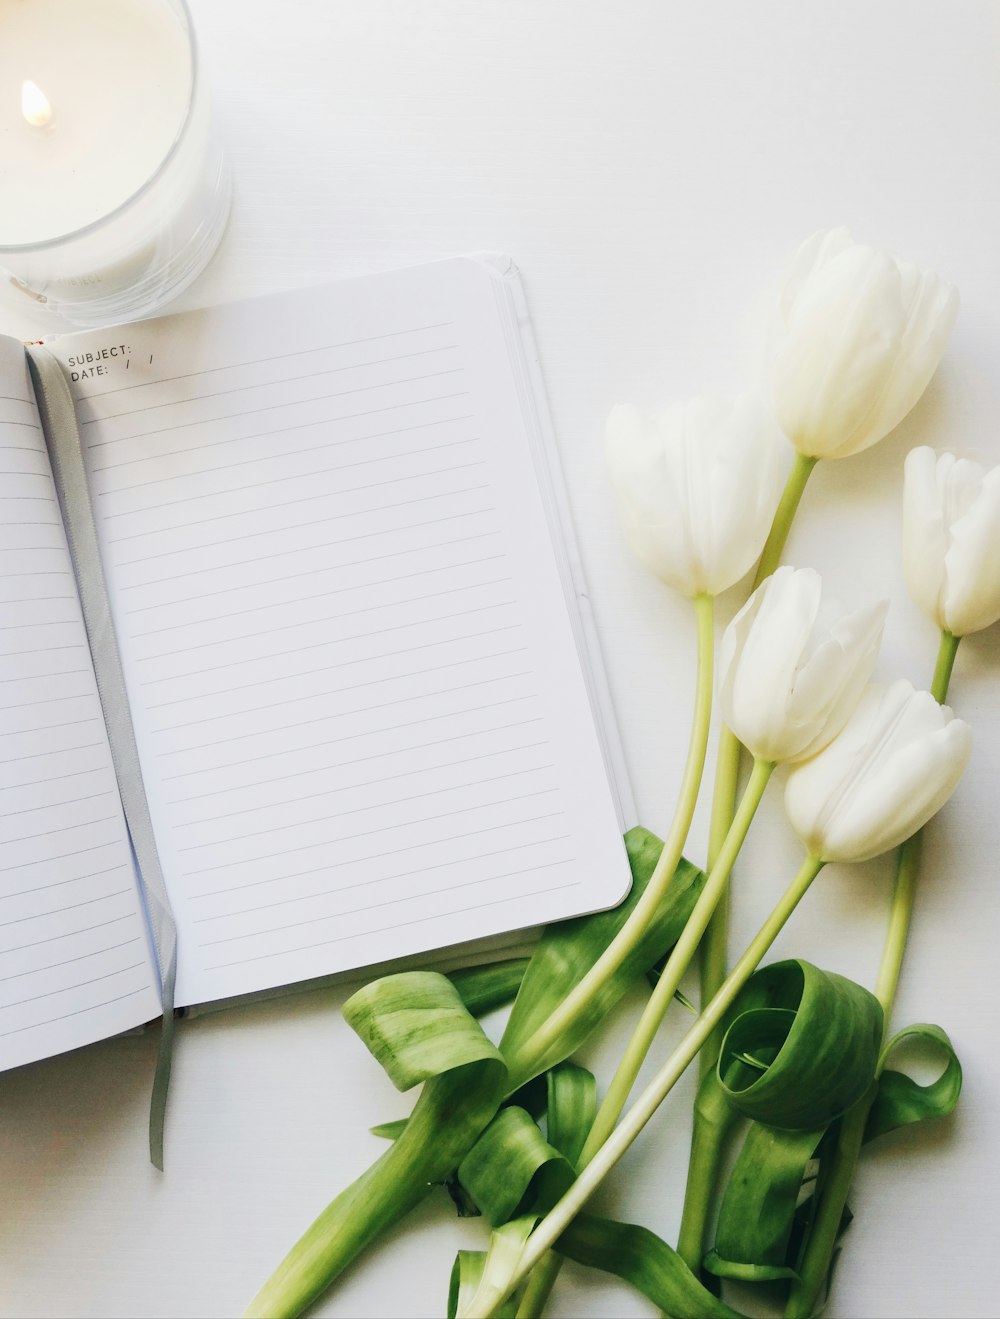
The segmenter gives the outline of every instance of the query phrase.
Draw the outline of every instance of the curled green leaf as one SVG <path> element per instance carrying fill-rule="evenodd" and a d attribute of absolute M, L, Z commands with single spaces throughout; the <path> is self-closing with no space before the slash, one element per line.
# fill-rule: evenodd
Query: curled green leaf
<path fill-rule="evenodd" d="M 499 1226 L 529 1208 L 537 1187 L 536 1180 L 544 1170 L 557 1171 L 561 1190 L 566 1190 L 573 1177 L 573 1171 L 562 1155 L 546 1141 L 530 1114 L 511 1104 L 500 1111 L 459 1165 L 457 1177 L 492 1225 Z"/>
<path fill-rule="evenodd" d="M 575 1167 L 593 1122 L 596 1110 L 596 1079 L 590 1071 L 572 1062 L 564 1062 L 545 1073 L 547 1088 L 546 1125 L 548 1143 L 562 1154 L 571 1166 Z"/>
<path fill-rule="evenodd" d="M 902 1030 L 886 1044 L 882 1059 L 883 1064 L 904 1042 L 914 1041 L 929 1047 L 933 1053 L 944 1057 L 944 1067 L 937 1080 L 923 1086 L 901 1071 L 883 1070 L 879 1078 L 878 1091 L 869 1113 L 863 1138 L 867 1141 L 899 1127 L 933 1118 L 943 1117 L 952 1112 L 958 1100 L 962 1084 L 962 1069 L 949 1038 L 940 1027 L 930 1024 L 917 1024 Z"/>
<path fill-rule="evenodd" d="M 467 1009 L 454 985 L 445 976 L 432 972 L 408 972 L 382 978 L 363 987 L 348 999 L 343 1008 L 344 1017 L 387 1073 L 394 1086 L 403 1091 L 456 1066 L 490 1059 L 502 1063 L 499 1053 Z"/>
<path fill-rule="evenodd" d="M 860 985 L 801 960 L 788 960 L 763 968 L 750 979 L 737 1004 L 738 1015 L 727 1030 L 720 1053 L 717 1071 L 729 1102 L 740 1114 L 775 1127 L 794 1129 L 822 1128 L 862 1097 L 876 1072 L 882 1029 L 882 1009 L 876 998 Z"/>

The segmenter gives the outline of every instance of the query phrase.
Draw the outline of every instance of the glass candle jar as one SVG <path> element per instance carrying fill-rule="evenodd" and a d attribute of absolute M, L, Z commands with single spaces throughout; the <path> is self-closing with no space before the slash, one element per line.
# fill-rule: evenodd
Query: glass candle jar
<path fill-rule="evenodd" d="M 204 268 L 221 239 L 229 213 L 230 183 L 200 73 L 193 27 L 185 0 L 0 0 L 0 266 L 13 287 L 6 299 L 29 298 L 78 325 L 97 326 L 147 315 L 183 290 Z"/>

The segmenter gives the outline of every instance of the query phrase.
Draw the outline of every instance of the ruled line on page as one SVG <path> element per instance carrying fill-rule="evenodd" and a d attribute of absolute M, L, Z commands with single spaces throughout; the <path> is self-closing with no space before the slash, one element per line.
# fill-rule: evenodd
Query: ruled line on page
<path fill-rule="evenodd" d="M 260 507 L 220 514 L 162 528 L 151 529 L 114 538 L 109 538 L 108 543 L 113 545 L 147 536 L 187 530 L 192 527 L 217 523 L 231 518 L 251 516 L 262 511 L 270 512 L 276 509 L 292 507 L 322 499 L 329 499 L 352 494 L 385 485 L 397 484 L 398 480 L 394 479 L 369 485 L 316 494 L 271 504 L 264 511 Z M 329 515 L 322 520 L 327 522 L 349 517 L 367 516 L 372 513 L 469 493 L 489 488 L 487 483 L 420 496 L 408 500 L 395 502 L 372 509 L 360 509 Z M 451 471 L 481 464 L 474 463 L 433 472 L 426 475 L 443 475 Z M 292 529 L 297 529 L 293 523 Z"/>
<path fill-rule="evenodd" d="M 105 789 L 99 792 L 92 793 L 76 798 L 66 799 L 53 803 L 48 803 L 38 806 L 17 809 L 17 810 L 0 813 L 0 819 L 10 818 L 19 815 L 69 806 L 77 803 L 111 795 L 111 789 Z"/>
<path fill-rule="evenodd" d="M 334 739 L 328 739 L 320 743 L 313 743 L 305 747 L 290 748 L 287 752 L 276 752 L 249 758 L 215 767 L 208 767 L 209 772 L 274 758 L 283 754 L 297 754 L 304 750 L 340 744 L 344 741 L 369 736 L 369 732 L 365 731 L 354 735 L 340 735 Z M 532 696 L 521 696 L 488 705 L 477 705 L 464 711 L 443 713 L 378 730 L 381 733 L 394 732 L 420 724 L 452 718 L 462 714 L 475 713 L 501 705 L 513 704 L 525 700 L 536 699 Z M 163 782 L 189 777 L 194 774 L 206 772 L 206 769 L 196 769 L 164 777 Z M 475 731 L 467 735 L 475 737 L 479 733 Z"/>
<path fill-rule="evenodd" d="M 447 351 L 454 350 L 457 345 L 443 345 L 435 348 L 421 350 L 403 355 L 328 368 L 295 376 L 280 377 L 271 381 L 260 381 L 223 390 L 200 394 L 187 398 L 172 399 L 161 403 L 142 405 L 137 409 L 97 416 L 82 424 L 91 424 L 97 421 L 104 422 L 134 415 L 144 415 L 163 407 L 178 406 L 191 402 L 198 402 L 235 393 L 244 394 L 254 389 L 267 388 L 349 371 L 365 369 L 372 366 L 381 365 Z M 385 386 L 429 378 L 431 376 L 418 376 L 412 378 L 382 382 Z M 433 376 L 452 373 L 444 371 L 430 374 Z M 363 387 L 368 389 L 379 388 L 380 384 Z M 346 393 L 360 392 L 351 389 Z"/>
<path fill-rule="evenodd" d="M 390 332 L 365 338 L 359 338 L 307 349 L 299 349 L 286 353 L 234 363 L 220 365 L 174 376 L 158 377 L 154 380 L 119 386 L 87 396 L 85 402 L 151 385 L 173 383 L 225 370 L 233 370 L 301 356 L 310 353 L 333 350 L 410 334 L 451 327 L 454 321 L 445 321 Z"/>
<path fill-rule="evenodd" d="M 122 864 L 97 871 L 93 871 L 81 876 L 76 876 L 46 884 L 38 885 L 29 889 L 21 890 L 0 894 L 0 901 L 11 899 L 16 897 L 39 892 L 77 882 L 114 873 L 120 870 L 128 869 L 127 865 Z"/>
<path fill-rule="evenodd" d="M 257 416 L 264 412 L 293 407 L 298 407 L 360 392 L 368 392 L 382 386 L 369 386 L 362 389 L 337 392 L 296 401 L 251 408 L 242 412 L 207 418 L 196 418 L 189 421 L 149 431 L 133 436 L 126 436 L 95 442 L 91 447 L 95 449 L 136 439 L 145 439 L 158 435 L 186 429 L 192 426 L 202 426 L 221 421 L 235 420 L 245 416 Z M 446 394 L 423 399 L 406 400 L 353 414 L 348 414 L 330 420 L 347 420 L 415 406 L 467 396 L 468 391 L 458 390 Z M 399 384 L 413 383 L 430 376 L 395 382 Z M 454 372 L 442 372 L 437 375 L 454 374 Z"/>
<path fill-rule="evenodd" d="M 515 654 L 524 653 L 528 648 L 523 646 L 445 664 L 393 675 L 335 688 L 325 688 L 315 693 L 302 694 L 263 704 L 183 722 L 177 722 L 150 730 L 154 733 L 171 733 L 186 728 L 224 719 L 239 717 L 296 703 L 363 689 L 388 682 L 408 681 L 425 674 L 440 672 L 472 663 L 478 663 Z M 451 687 L 428 693 L 416 693 L 404 699 L 414 700 L 462 689 L 461 687 Z M 513 675 L 501 675 L 466 686 L 477 686 L 489 681 L 499 681 L 512 676 L 523 676 L 531 670 Z M 363 709 L 379 709 L 383 706 L 376 706 Z M 234 689 L 225 689 L 227 695 Z M 220 693 L 211 693 L 214 697 Z"/>
<path fill-rule="evenodd" d="M 384 902 L 372 903 L 319 916 L 307 920 L 269 927 L 264 931 L 254 931 L 203 941 L 199 946 L 204 948 L 242 941 L 248 938 L 258 938 L 262 933 L 275 934 L 305 926 L 313 927 L 324 922 L 393 906 L 401 906 L 407 903 L 420 901 L 445 893 L 457 891 L 554 868 L 574 863 L 577 857 L 573 856 L 559 860 L 505 873 L 460 881 L 455 884 L 420 891 L 402 898 L 394 898 Z M 240 912 L 233 915 L 247 914 Z"/>
<path fill-rule="evenodd" d="M 76 669 L 72 670 L 61 670 L 50 673 L 36 673 L 17 676 L 0 679 L 0 683 L 16 683 L 49 679 L 53 677 L 74 676 L 81 674 L 90 673 L 91 669 Z"/>
<path fill-rule="evenodd" d="M 344 711 L 332 712 L 324 716 L 298 722 L 284 724 L 274 731 L 289 731 L 299 727 L 313 726 L 317 723 L 371 712 L 446 694 L 456 691 L 476 688 L 515 677 L 530 676 L 531 670 L 465 684 L 418 696 L 412 696 Z M 258 730 L 209 742 L 192 744 L 185 747 L 157 752 L 157 756 L 162 757 L 188 753 L 193 750 L 202 750 L 251 738 L 257 738 L 261 735 Z M 437 717 L 451 717 L 451 711 Z"/>
<path fill-rule="evenodd" d="M 118 567 L 123 568 L 154 560 L 161 560 L 177 554 L 195 553 L 207 549 L 230 545 L 235 541 L 252 540 L 262 536 L 280 534 L 293 530 L 297 531 L 309 526 L 328 525 L 329 519 L 324 517 L 264 532 L 254 532 L 220 541 L 213 541 L 145 556 L 138 559 L 120 561 Z M 453 514 L 441 516 L 418 523 L 381 529 L 344 538 L 331 544 L 345 544 L 378 536 L 392 535 L 405 531 L 494 512 L 493 505 Z M 301 552 L 301 549 L 287 552 Z M 125 584 L 122 589 L 130 589 Z"/>
<path fill-rule="evenodd" d="M 83 908 L 105 901 L 130 894 L 132 890 L 127 887 L 113 893 L 92 898 L 79 903 L 65 904 L 54 910 L 30 915 L 0 922 L 0 928 L 6 928 L 10 926 L 62 915 L 66 912 Z"/>
<path fill-rule="evenodd" d="M 92 773 L 94 768 L 90 767 L 64 774 L 49 777 L 43 779 L 27 780 L 5 785 L 0 785 L 0 791 L 11 791 L 20 790 L 26 787 L 38 785 L 45 785 L 69 778 L 84 776 Z M 10 762 L 1 762 L 0 769 L 4 765 Z"/>
<path fill-rule="evenodd" d="M 187 704 L 194 699 L 208 699 L 222 693 L 227 694 L 260 686 L 270 685 L 274 682 L 308 676 L 343 668 L 411 654 L 421 650 L 439 648 L 445 644 L 451 644 L 520 629 L 524 624 L 514 623 L 505 626 L 468 634 L 461 634 L 444 642 L 440 639 L 396 650 L 363 656 L 305 670 L 288 671 L 271 678 L 259 679 L 240 685 L 227 685 L 224 689 L 207 691 L 196 697 L 176 698 L 168 701 L 148 704 L 147 710 L 161 709 L 180 704 Z M 235 665 L 231 662 L 226 664 L 155 679 L 146 679 L 140 685 L 160 684 L 231 668 Z M 301 653 L 304 648 L 295 648 L 290 651 L 272 653 L 266 656 L 248 659 L 241 663 L 250 664 Z M 333 644 L 324 642 L 319 645 Z"/>
<path fill-rule="evenodd" d="M 193 851 L 199 851 L 229 843 L 286 831 L 362 813 L 368 810 L 382 810 L 389 807 L 499 782 L 532 773 L 539 773 L 552 769 L 553 765 L 547 764 L 431 790 L 425 792 L 354 807 L 346 811 L 330 812 L 290 824 L 276 825 L 198 844 L 191 844 L 177 849 L 180 854 Z M 527 799 L 523 796 L 475 803 L 447 814 L 464 813 L 484 809 L 510 801 Z M 185 823 L 181 828 L 192 828 L 218 822 L 211 819 Z M 545 795 L 559 789 L 553 787 L 538 790 L 526 797 Z M 443 818 L 439 816 L 420 817 L 416 823 L 423 823 L 425 819 Z M 312 797 L 333 795 L 329 791 Z M 359 785 L 347 785 L 349 791 Z M 297 803 L 311 798 L 297 798 Z M 385 828 L 406 827 L 401 824 Z M 267 806 L 257 809 L 261 813 Z"/>
<path fill-rule="evenodd" d="M 251 614 L 257 614 L 267 609 L 286 608 L 290 605 L 310 602 L 360 590 L 368 591 L 379 586 L 411 580 L 416 578 L 497 561 L 507 557 L 503 553 L 439 566 L 370 582 L 363 582 L 298 597 L 290 597 L 222 614 L 214 613 L 209 620 L 193 620 L 185 624 L 175 624 L 132 634 L 135 640 L 167 632 L 176 632 L 180 626 L 201 626 L 203 621 L 217 622 Z M 410 603 L 412 599 L 435 598 L 425 596 L 408 598 L 352 612 L 356 613 L 369 612 L 377 608 L 394 607 L 400 603 Z M 473 589 L 482 583 L 472 583 L 466 588 L 454 588 L 450 591 L 437 594 L 451 594 L 462 589 Z M 296 576 L 315 575 L 317 571 L 333 571 L 326 569 L 300 574 Z M 167 608 L 177 602 L 166 602 L 160 607 Z M 272 581 L 268 580 L 257 584 L 261 586 L 270 585 Z M 510 581 L 508 577 L 493 580 L 502 582 Z"/>
<path fill-rule="evenodd" d="M 428 619 L 419 619 L 409 622 L 305 645 L 279 654 L 295 654 L 332 645 L 341 644 L 433 623 L 463 618 L 476 614 L 509 607 L 517 603 L 513 600 L 503 600 L 490 605 L 479 606 Z M 138 661 L 143 663 L 168 658 L 213 646 L 273 635 L 288 629 L 270 628 L 257 633 L 243 634 L 228 638 L 223 642 L 209 642 L 147 656 L 138 657 Z M 247 661 L 242 659 L 220 667 L 234 667 Z M 309 626 L 305 623 L 297 626 Z"/>
<path fill-rule="evenodd" d="M 350 767 L 354 765 L 388 757 L 397 758 L 410 752 L 448 744 L 472 737 L 480 737 L 493 732 L 507 730 L 542 721 L 540 717 L 497 726 L 491 729 L 480 730 L 405 747 L 354 758 L 350 760 L 331 762 L 312 768 L 239 785 L 239 789 L 268 785 L 335 769 Z M 445 768 L 514 751 L 550 745 L 548 739 L 537 742 L 485 752 L 480 755 L 438 765 L 432 768 Z M 183 798 L 173 798 L 170 804 L 174 805 L 203 800 L 208 797 L 222 795 L 233 791 L 233 787 L 229 786 Z M 400 774 L 382 776 L 370 782 L 384 782 L 418 773 L 427 773 L 425 767 Z M 324 747 L 331 744 L 325 742 L 314 746 Z M 367 781 L 357 786 L 368 786 Z M 237 765 L 253 762 L 236 762 Z"/>
<path fill-rule="evenodd" d="M 427 765 L 390 775 L 381 775 L 374 779 L 353 781 L 349 784 L 336 787 L 325 787 L 321 792 L 297 795 L 291 800 L 296 803 L 332 795 L 338 792 L 382 784 L 417 775 L 425 775 L 434 772 L 501 756 L 511 755 L 521 751 L 541 748 L 548 745 L 548 739 L 533 743 L 519 744 L 514 747 L 492 750 L 469 757 Z M 351 765 L 358 762 L 347 761 L 324 765 L 312 770 L 298 771 L 293 775 L 279 776 L 256 784 L 277 782 Z M 197 824 L 210 823 L 248 813 L 256 813 L 257 807 L 249 807 L 244 809 L 180 823 L 181 828 Z M 233 790 L 229 787 L 179 801 L 199 801 L 208 796 L 214 796 Z M 382 758 L 386 755 L 398 757 L 414 748 L 407 748 L 403 751 L 396 749 L 377 757 L 367 757 L 362 759 Z M 243 788 L 252 785 L 239 785 Z M 275 805 L 288 803 L 271 803 Z"/>
<path fill-rule="evenodd" d="M 497 848 L 490 852 L 477 852 L 468 857 L 460 856 L 450 861 L 434 861 L 434 865 L 424 865 L 371 880 L 360 880 L 354 884 L 344 884 L 331 892 L 339 893 L 373 884 L 411 878 L 416 874 L 425 874 L 455 865 L 463 865 L 471 861 L 481 861 L 494 856 L 508 856 L 512 852 L 521 852 L 530 847 L 544 847 L 548 843 L 557 843 L 574 836 L 570 834 L 558 834 L 550 838 L 534 839 L 529 843 L 516 843 L 508 847 Z M 231 893 L 243 893 L 245 889 L 260 889 L 266 884 L 287 884 L 291 880 L 301 880 L 315 874 L 325 874 L 342 869 L 348 865 L 356 869 L 356 861 L 336 861 L 327 865 L 318 865 L 309 871 L 282 872 L 261 880 L 250 880 L 244 884 L 233 884 L 223 889 L 207 889 L 202 893 L 190 893 L 190 901 L 227 896 Z M 365 856 L 365 861 L 376 861 L 388 856 L 398 856 L 410 851 L 410 847 L 395 847 L 386 852 L 372 852 Z M 554 815 L 535 815 L 527 820 L 516 820 L 515 824 L 535 823 L 539 820 L 559 818 L 563 811 L 555 811 Z M 466 838 L 476 838 L 478 831 L 467 834 L 450 834 L 449 838 L 439 839 L 438 843 L 453 843 Z M 268 905 L 283 906 L 285 901 L 297 901 L 291 898 Z M 201 917 L 194 925 L 210 917 Z"/>
<path fill-rule="evenodd" d="M 460 808 L 423 817 L 410 821 L 403 821 L 362 831 L 356 834 L 337 836 L 294 848 L 284 849 L 271 853 L 258 853 L 250 859 L 255 863 L 287 856 L 359 838 L 367 838 L 374 834 L 392 832 L 397 830 L 469 813 L 474 810 L 503 805 L 557 792 L 557 787 L 534 793 L 496 800 L 479 806 Z M 247 865 L 247 858 L 185 872 L 189 877 Z M 524 819 L 481 828 L 472 832 L 472 836 L 522 824 Z M 425 843 L 412 843 L 404 850 L 415 849 L 422 846 L 436 846 L 442 840 L 432 840 Z M 558 811 L 542 817 L 529 817 L 530 819 L 555 818 L 564 813 Z"/>
<path fill-rule="evenodd" d="M 254 407 L 246 411 L 198 419 L 158 430 L 141 433 L 143 437 L 194 424 L 203 424 L 292 407 L 304 404 L 388 388 L 462 373 L 465 367 L 459 366 L 437 371 L 358 386 L 330 393 L 295 399 L 287 399 L 274 404 Z M 209 393 L 174 399 L 161 404 L 147 405 L 123 413 L 109 414 L 83 421 L 81 425 L 92 425 L 99 421 L 103 423 L 123 417 L 143 415 L 165 406 L 183 406 L 198 403 L 218 395 Z M 232 391 L 223 391 L 244 394 L 258 388 L 276 388 L 304 377 L 288 377 L 264 382 L 255 382 Z M 120 438 L 94 442 L 90 447 L 95 449 L 111 443 L 122 442 Z"/>
<path fill-rule="evenodd" d="M 245 466 L 280 461 L 303 454 L 329 451 L 329 443 L 296 450 L 284 450 L 280 453 L 268 454 L 210 468 L 198 468 L 196 472 L 174 473 L 128 486 L 110 488 L 98 492 L 101 498 L 127 493 L 157 485 L 189 479 L 193 474 L 199 478 L 234 470 Z M 477 442 L 479 437 L 473 436 L 412 450 L 374 457 L 334 466 L 272 479 L 268 481 L 237 487 L 227 486 L 225 493 L 233 493 L 301 479 L 305 475 L 325 474 L 383 462 L 394 461 L 401 457 L 411 458 L 444 449 L 458 447 Z M 217 492 L 187 496 L 191 499 L 215 497 Z M 125 514 L 112 514 L 107 516 L 120 516 Z"/>
<path fill-rule="evenodd" d="M 114 814 L 95 819 L 51 829 L 42 833 L 16 837 L 17 838 L 2 840 L 0 846 L 6 847 L 21 842 L 43 837 L 49 837 L 53 834 L 67 832 L 97 824 L 106 823 L 120 818 Z"/>
<path fill-rule="evenodd" d="M 39 974 L 81 961 L 88 960 L 136 943 L 141 943 L 141 936 L 137 935 L 129 939 L 113 945 L 104 947 L 54 963 L 43 964 L 31 969 L 0 977 L 0 983 L 22 978 L 26 976 Z"/>
<path fill-rule="evenodd" d="M 123 921 L 136 919 L 134 913 L 130 912 L 103 922 L 68 931 L 46 938 L 6 949 L 0 949 L 0 958 L 10 954 L 64 939 L 76 937 L 81 934 L 88 933 Z"/>
<path fill-rule="evenodd" d="M 25 760 L 42 758 L 56 754 L 64 754 L 74 751 L 91 749 L 105 745 L 103 741 L 99 741 L 71 747 L 64 746 L 54 751 L 46 751 L 15 757 L 6 757 L 0 764 L 5 765 Z"/>
<path fill-rule="evenodd" d="M 222 398 L 228 394 L 247 394 L 253 389 L 272 389 L 277 385 L 294 385 L 300 380 L 316 380 L 323 376 L 335 376 L 344 371 L 359 371 L 397 361 L 408 361 L 416 357 L 426 357 L 431 353 L 454 351 L 455 344 L 443 344 L 438 348 L 424 348 L 417 352 L 402 353 L 401 357 L 383 357 L 337 367 L 328 367 L 320 371 L 310 371 L 301 376 L 278 376 L 276 380 L 257 380 L 247 385 L 238 385 L 230 389 L 216 389 L 206 394 L 198 394 L 185 398 L 170 398 L 161 404 L 147 404 L 118 413 L 107 413 L 83 422 L 84 427 L 99 421 L 116 421 L 121 417 L 144 417 L 160 408 L 174 408 L 195 402 L 202 402 L 208 398 Z M 335 394 L 321 394 L 320 398 L 339 398 L 346 394 L 362 393 L 366 390 L 386 388 L 392 385 L 406 385 L 415 380 L 430 380 L 436 377 L 454 375 L 465 368 L 456 367 L 450 371 L 434 371 L 422 376 L 405 376 L 398 380 L 383 380 L 371 385 L 362 385 L 357 389 L 345 389 Z M 314 401 L 295 398 L 289 404 Z"/>
<path fill-rule="evenodd" d="M 357 867 L 357 862 L 352 860 L 330 863 L 303 871 L 289 873 L 285 872 L 259 880 L 252 880 L 224 888 L 189 893 L 191 901 L 219 896 L 276 883 L 284 883 L 292 880 L 341 869 L 346 866 Z M 399 873 L 385 879 L 405 879 L 415 874 L 423 873 L 443 867 L 510 853 L 514 851 L 537 847 L 549 842 L 571 837 L 570 833 L 551 839 L 534 840 L 489 852 L 476 854 L 468 858 L 457 858 L 453 861 L 437 861 L 432 865 Z M 376 853 L 367 853 L 364 859 L 370 861 L 403 854 L 413 850 L 409 845 Z M 437 845 L 479 836 L 485 831 L 477 830 L 454 835 L 450 835 L 429 845 Z M 512 822 L 506 828 L 561 817 L 565 812 L 556 812 L 549 814 Z M 369 881 L 360 881 L 361 886 Z M 356 885 L 343 886 L 348 889 Z"/>
<path fill-rule="evenodd" d="M 358 415 L 373 415 L 366 413 L 343 417 L 330 417 L 243 436 L 205 442 L 161 455 L 148 455 L 104 465 L 95 465 L 89 469 L 93 475 L 123 467 L 170 458 L 174 458 L 234 444 L 243 444 L 251 440 L 284 435 L 306 429 L 352 419 Z M 456 417 L 441 418 L 375 433 L 349 437 L 336 440 L 326 439 L 322 445 L 296 451 L 301 453 L 359 443 L 372 439 L 473 419 L 475 414 L 467 413 Z"/>
<path fill-rule="evenodd" d="M 81 724 L 99 722 L 97 715 L 85 719 L 69 721 L 50 725 L 45 725 L 23 730 L 11 730 L 0 733 L 0 737 L 7 737 L 24 735 L 76 726 Z"/>
<path fill-rule="evenodd" d="M 56 989 L 33 995 L 27 998 L 6 1003 L 0 1003 L 0 1011 L 14 1007 L 21 1006 L 64 993 L 69 993 L 84 987 L 142 968 L 145 964 L 141 961 L 114 971 L 107 972 L 99 976 Z"/>
<path fill-rule="evenodd" d="M 0 707 L 0 711 L 4 711 L 23 708 L 41 704 L 52 704 L 75 700 L 84 700 L 91 699 L 91 693 L 86 692 L 59 697 L 50 697 L 16 703 Z"/>
<path fill-rule="evenodd" d="M 61 853 L 51 857 L 41 857 L 34 860 L 0 868 L 0 874 L 25 869 L 30 866 L 49 864 L 56 861 L 109 847 L 117 847 L 122 840 L 116 836 L 104 842 L 94 844 L 85 848 L 77 848 L 65 853 Z"/>
<path fill-rule="evenodd" d="M 196 918 L 192 924 L 201 924 L 226 918 L 230 915 L 241 915 L 272 909 L 360 888 L 367 888 L 461 865 L 505 855 L 528 848 L 539 848 L 555 842 L 565 841 L 573 837 L 568 832 L 555 836 L 450 860 L 437 861 L 430 865 L 375 878 L 368 878 L 326 890 L 315 891 L 248 908 L 241 908 L 231 913 Z M 322 867 L 295 875 L 281 875 L 247 885 L 238 885 L 227 888 L 192 894 L 192 900 L 202 899 L 242 892 L 247 888 L 291 880 L 340 868 L 346 863 L 340 863 L 328 868 Z"/>
<path fill-rule="evenodd" d="M 412 547 L 366 558 L 353 560 L 347 565 L 337 564 L 306 570 L 291 577 L 330 570 L 346 566 L 359 566 L 378 561 L 400 557 L 501 534 L 498 529 L 494 529 L 442 542 L 432 542 L 424 546 Z M 303 553 L 302 547 L 275 552 L 216 566 L 216 571 L 227 571 L 231 569 L 258 564 Z M 204 577 L 204 568 L 152 579 L 122 586 L 123 591 L 142 589 L 155 585 L 166 584 L 193 576 Z M 350 543 L 359 538 L 340 539 L 308 547 L 310 552 Z M 216 595 L 229 593 L 231 586 L 219 590 L 183 598 L 172 603 L 183 603 Z M 436 525 L 436 521 L 413 524 L 392 530 L 403 531 Z M 128 615 L 160 607 L 158 602 L 124 611 Z"/>
<path fill-rule="evenodd" d="M 52 1018 L 0 1032 L 0 1037 L 7 1037 L 28 1030 L 32 1030 L 76 1017 L 123 1001 L 145 992 L 147 986 L 143 985 L 138 988 L 100 1003 Z"/>
<path fill-rule="evenodd" d="M 229 586 L 167 601 L 160 601 L 122 611 L 125 616 L 167 608 L 173 605 L 195 603 L 201 600 L 255 589 L 259 586 L 268 586 L 341 570 L 393 558 L 411 557 L 422 552 L 467 543 L 498 535 L 498 531 L 488 531 L 443 542 L 433 542 L 429 545 L 351 561 L 347 564 L 328 564 L 272 578 L 259 578 L 255 581 L 235 586 Z M 223 571 L 249 563 L 268 562 L 277 556 L 263 556 L 259 559 L 239 561 L 235 564 L 220 565 L 217 571 Z M 166 578 L 140 584 L 146 586 L 163 582 L 172 582 L 176 578 Z M 403 577 L 384 579 L 376 584 L 403 579 Z M 483 562 L 487 559 L 460 562 L 459 566 L 465 566 L 469 562 Z M 203 574 L 198 572 L 177 575 L 183 577 Z M 372 583 L 364 583 L 355 588 L 344 589 L 360 589 Z M 503 553 L 490 558 L 506 557 Z M 437 568 L 423 571 L 441 571 Z M 302 553 L 298 550 L 285 553 Z"/>
<path fill-rule="evenodd" d="M 182 498 L 120 511 L 101 514 L 104 520 L 109 521 L 116 518 L 156 512 L 164 508 L 190 504 L 205 499 L 218 499 L 221 494 L 228 496 L 258 489 L 270 489 L 284 482 L 308 480 L 376 462 L 413 456 L 408 453 L 404 455 L 390 455 L 384 458 L 320 469 L 240 486 L 227 486 L 223 492 L 211 491 L 188 495 Z M 313 497 L 332 497 L 357 493 L 390 485 L 449 473 L 483 465 L 483 459 L 470 462 L 408 474 L 358 486 L 338 488 Z M 467 442 L 461 441 L 450 445 L 435 446 L 417 452 L 422 453 Z M 232 513 L 228 516 L 238 516 L 250 509 Z M 183 523 L 185 527 L 199 523 Z M 104 494 L 116 494 L 121 492 L 111 491 Z"/>
<path fill-rule="evenodd" d="M 357 934 L 343 935 L 311 944 L 301 945 L 285 950 L 280 950 L 221 964 L 207 965 L 205 970 L 212 971 L 274 957 L 291 955 L 308 949 L 345 941 L 376 933 L 376 931 L 367 931 Z M 456 915 L 522 900 L 522 895 L 513 895 L 466 907 L 450 909 L 448 915 Z M 434 920 L 441 921 L 441 913 L 436 913 L 407 921 L 379 925 L 377 932 L 381 933 Z M 570 883 L 534 890 L 535 897 L 577 886 L 575 880 Z"/>

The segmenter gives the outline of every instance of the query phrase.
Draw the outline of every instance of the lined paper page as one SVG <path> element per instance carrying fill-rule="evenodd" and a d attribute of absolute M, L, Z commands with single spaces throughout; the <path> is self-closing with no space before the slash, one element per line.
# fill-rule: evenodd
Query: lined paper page
<path fill-rule="evenodd" d="M 34 404 L 22 345 L 0 338 L 0 1068 L 44 1058 L 133 1027 L 160 1015 L 159 992 L 70 561 L 59 515 L 50 467 Z"/>
<path fill-rule="evenodd" d="M 90 358 L 106 372 L 76 381 L 84 446 L 146 784 L 179 932 L 178 1003 L 209 1000 L 454 943 L 612 904 L 628 889 L 627 865 L 543 511 L 498 303 L 505 290 L 498 274 L 471 260 L 461 260 L 127 328 L 121 342 L 98 332 L 59 342 L 63 360 L 81 375 Z"/>

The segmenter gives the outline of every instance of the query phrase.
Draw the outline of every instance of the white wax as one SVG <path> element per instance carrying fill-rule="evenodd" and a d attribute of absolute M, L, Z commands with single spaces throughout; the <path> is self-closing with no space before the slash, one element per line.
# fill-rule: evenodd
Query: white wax
<path fill-rule="evenodd" d="M 189 40 L 176 12 L 163 0 L 0 0 L 0 246 L 34 243 L 71 233 L 110 213 L 140 189 L 166 157 L 178 135 L 188 110 L 193 74 Z M 43 127 L 29 125 L 21 110 L 21 88 L 26 80 L 35 83 L 52 105 L 51 123 Z"/>

